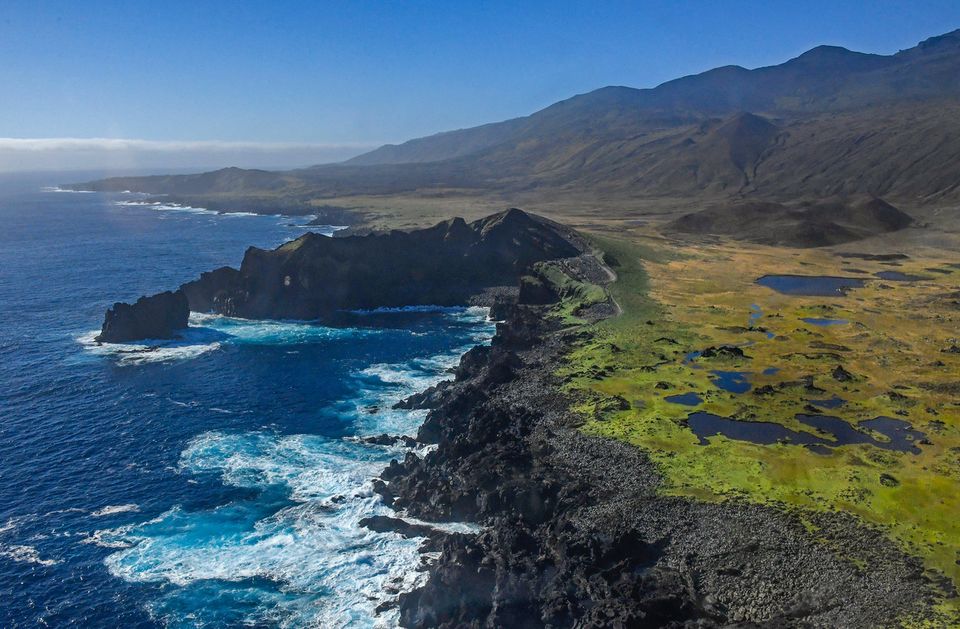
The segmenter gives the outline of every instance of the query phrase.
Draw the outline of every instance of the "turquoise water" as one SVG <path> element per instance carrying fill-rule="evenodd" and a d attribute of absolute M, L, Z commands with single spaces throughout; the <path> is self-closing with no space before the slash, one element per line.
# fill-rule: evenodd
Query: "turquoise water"
<path fill-rule="evenodd" d="M 362 444 L 358 435 L 415 434 L 423 412 L 389 410 L 392 403 L 443 378 L 465 349 L 489 339 L 494 331 L 481 309 L 420 310 L 355 315 L 343 329 L 302 322 L 260 322 L 194 314 L 185 339 L 153 345 L 98 346 L 91 340 L 110 303 L 173 287 L 219 265 L 238 264 L 247 245 L 272 247 L 305 231 L 304 220 L 267 216 L 225 216 L 194 209 L 128 203 L 143 198 L 121 195 L 40 192 L 33 188 L 0 194 L 0 301 L 4 324 L 0 338 L 0 410 L 0 626 L 155 627 L 393 626 L 391 611 L 376 615 L 375 607 L 422 579 L 418 541 L 359 528 L 359 518 L 388 511 L 371 491 L 371 478 L 406 449 Z"/>

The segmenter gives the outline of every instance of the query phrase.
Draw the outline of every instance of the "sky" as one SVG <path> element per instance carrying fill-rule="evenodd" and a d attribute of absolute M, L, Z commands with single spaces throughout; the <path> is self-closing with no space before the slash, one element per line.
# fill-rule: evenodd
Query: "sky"
<path fill-rule="evenodd" d="M 340 160 L 385 143 L 526 115 L 564 98 L 608 85 L 651 87 L 670 79 L 731 63 L 750 68 L 780 63 L 818 44 L 834 44 L 865 52 L 890 54 L 934 35 L 960 28 L 960 0 L 710 1 L 427 1 L 195 1 L 185 2 L 4 0 L 0 5 L 0 171 L 92 167 L 289 166 Z"/>

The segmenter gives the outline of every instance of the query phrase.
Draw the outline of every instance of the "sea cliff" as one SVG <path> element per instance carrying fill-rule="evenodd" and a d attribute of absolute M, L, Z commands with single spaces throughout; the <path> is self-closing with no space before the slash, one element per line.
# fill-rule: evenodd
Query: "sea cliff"
<path fill-rule="evenodd" d="M 470 304 L 492 306 L 516 293 L 519 280 L 537 263 L 579 255 L 585 244 L 572 230 L 515 208 L 469 223 L 458 217 L 426 229 L 330 238 L 310 232 L 273 250 L 248 248 L 239 269 L 224 267 L 202 274 L 200 278 L 182 285 L 177 294 L 185 296 L 190 310 L 254 319 L 293 319 L 334 321 L 342 311 L 423 305 L 452 306 Z M 157 296 L 143 299 L 132 305 L 118 304 L 112 310 L 116 316 L 108 316 L 101 339 L 107 341 L 170 337 L 182 321 L 183 302 L 172 303 Z"/>

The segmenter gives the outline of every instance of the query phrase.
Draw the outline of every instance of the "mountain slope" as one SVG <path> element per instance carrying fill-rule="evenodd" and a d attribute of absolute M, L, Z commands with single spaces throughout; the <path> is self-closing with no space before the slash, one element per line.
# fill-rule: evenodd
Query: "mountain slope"
<path fill-rule="evenodd" d="M 559 102 L 529 116 L 386 146 L 342 164 L 320 166 L 282 173 L 230 169 L 192 176 L 115 179 L 83 185 L 87 188 L 237 198 L 256 194 L 286 199 L 288 203 L 348 196 L 460 191 L 472 195 L 596 193 L 614 198 L 674 198 L 710 200 L 747 195 L 783 200 L 858 194 L 878 195 L 906 205 L 960 201 L 956 164 L 960 155 L 960 31 L 954 31 L 890 56 L 864 54 L 822 45 L 782 64 L 751 70 L 732 65 L 671 81 L 650 90 L 611 86 Z"/>
<path fill-rule="evenodd" d="M 527 117 L 413 140 L 398 146 L 387 146 L 352 159 L 347 163 L 367 165 L 385 163 L 437 161 L 477 152 L 501 142 L 519 143 L 526 139 L 576 128 L 598 133 L 627 128 L 662 128 L 711 116 L 723 116 L 742 111 L 781 115 L 833 111 L 898 102 L 913 98 L 960 97 L 960 76 L 957 71 L 960 30 L 926 40 L 912 49 L 888 56 L 859 53 L 835 46 L 820 46 L 782 64 L 750 70 L 737 66 L 727 66 L 666 82 L 653 89 L 607 87 L 562 101 Z"/>

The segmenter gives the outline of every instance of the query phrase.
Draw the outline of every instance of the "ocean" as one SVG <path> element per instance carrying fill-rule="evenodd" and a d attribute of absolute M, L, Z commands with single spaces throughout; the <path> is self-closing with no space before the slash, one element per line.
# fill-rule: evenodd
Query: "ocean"
<path fill-rule="evenodd" d="M 392 403 L 444 378 L 464 351 L 493 337 L 484 309 L 423 309 L 355 314 L 348 328 L 332 328 L 301 321 L 251 321 L 194 313 L 186 337 L 173 342 L 107 347 L 92 342 L 109 304 L 172 288 L 220 265 L 238 265 L 247 246 L 273 247 L 310 229 L 331 234 L 333 227 L 307 227 L 303 218 L 225 214 L 152 203 L 141 195 L 42 191 L 39 177 L 29 183 L 0 188 L 0 532 L 0 627 L 161 627 L 391 627 L 396 623 L 395 611 L 375 612 L 378 606 L 424 579 L 418 541 L 358 527 L 361 517 L 391 513 L 371 490 L 371 480 L 391 459 L 405 456 L 404 447 L 365 445 L 357 437 L 382 434 L 415 434 L 424 412 L 391 410 Z"/>

